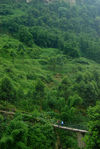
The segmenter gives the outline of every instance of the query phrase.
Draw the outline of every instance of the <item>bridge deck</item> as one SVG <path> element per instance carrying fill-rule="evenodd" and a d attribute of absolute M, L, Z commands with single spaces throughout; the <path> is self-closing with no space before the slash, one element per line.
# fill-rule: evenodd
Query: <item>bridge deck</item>
<path fill-rule="evenodd" d="M 79 129 L 68 127 L 63 126 L 53 125 L 55 128 L 59 128 L 72 131 L 77 132 L 83 133 L 87 133 L 89 131 Z"/>

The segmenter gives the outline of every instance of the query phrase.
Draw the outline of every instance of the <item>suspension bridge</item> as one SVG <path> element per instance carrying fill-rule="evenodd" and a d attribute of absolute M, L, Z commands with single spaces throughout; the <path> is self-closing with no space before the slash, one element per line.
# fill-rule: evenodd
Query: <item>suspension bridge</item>
<path fill-rule="evenodd" d="M 70 131 L 76 133 L 78 146 L 80 149 L 84 149 L 85 148 L 85 144 L 83 140 L 85 134 L 89 132 L 86 130 L 74 128 L 70 127 L 57 125 L 52 125 L 55 127 L 53 128 L 64 129 L 66 131 Z M 58 147 L 56 147 L 56 149 L 60 148 Z M 59 136 L 58 139 L 59 140 Z M 58 141 L 58 142 L 59 142 L 60 141 Z"/>
<path fill-rule="evenodd" d="M 80 129 L 76 128 L 80 126 L 77 125 L 73 125 L 65 126 L 66 125 L 63 126 L 55 124 L 52 124 L 55 129 L 62 129 L 66 131 L 76 132 L 75 133 L 77 134 L 77 138 L 78 146 L 80 149 L 84 149 L 85 145 L 84 141 L 83 140 L 84 135 L 87 133 L 88 133 L 88 131 L 84 129 Z M 16 114 L 16 113 L 11 111 L 10 113 L 10 111 L 6 111 L 0 110 L 0 113 L 8 115 L 12 115 L 12 116 Z M 28 116 L 33 116 L 30 114 L 28 114 Z M 21 114 L 23 114 L 22 112 Z M 56 149 L 58 149 L 57 147 Z"/>

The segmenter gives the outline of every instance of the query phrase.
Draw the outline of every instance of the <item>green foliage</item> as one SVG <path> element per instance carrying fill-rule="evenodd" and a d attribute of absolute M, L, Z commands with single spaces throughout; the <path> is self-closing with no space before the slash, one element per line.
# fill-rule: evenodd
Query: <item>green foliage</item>
<path fill-rule="evenodd" d="M 70 107 L 75 106 L 73 107 L 81 105 L 83 101 L 83 100 L 79 95 L 75 94 L 73 96 L 69 96 L 68 100 L 68 104 Z"/>
<path fill-rule="evenodd" d="M 0 148 L 3 149 L 3 148 L 7 149 L 11 148 L 11 149 L 15 148 L 18 149 L 18 148 L 22 149 L 22 148 L 26 149 L 27 148 L 26 144 L 27 146 L 27 140 L 28 128 L 26 124 L 22 121 L 17 119 L 15 119 L 11 121 L 9 127 L 7 127 L 5 134 L 1 139 L 0 142 Z"/>
<path fill-rule="evenodd" d="M 44 125 L 36 124 L 32 126 L 28 126 L 22 119 L 22 117 L 16 117 L 15 119 L 11 121 L 5 132 L 4 136 L 1 138 L 0 143 L 0 148 L 3 149 L 3 148 L 6 149 L 14 149 L 12 148 L 19 149 L 31 149 L 40 148 L 41 145 L 41 149 L 44 148 L 48 148 L 50 149 L 55 146 L 55 136 L 54 131 L 51 125 L 47 123 Z"/>
<path fill-rule="evenodd" d="M 35 100 L 39 100 L 40 98 L 40 100 L 44 98 L 45 94 L 45 86 L 43 82 L 39 79 L 35 82 L 33 93 L 33 97 Z"/>
<path fill-rule="evenodd" d="M 99 1 L 92 1 L 94 2 L 88 4 L 85 0 L 82 4 L 82 1 L 77 3 L 77 4 L 72 7 L 67 3 L 69 2 L 61 1 L 62 2 L 56 1 L 45 6 L 45 4 L 43 1 L 39 1 L 33 0 L 30 5 L 25 4 L 25 1 L 18 2 L 14 2 L 14 4 L 12 8 L 10 4 L 13 3 L 13 0 L 12 1 L 4 2 L 8 4 L 3 4 L 3 2 L 1 2 L 1 11 L 2 19 L 1 23 L 2 29 L 7 31 L 13 36 L 23 42 L 28 46 L 32 46 L 33 40 L 34 38 L 34 42 L 38 45 L 42 47 L 49 47 L 61 49 L 65 53 L 71 57 L 76 58 L 74 57 L 79 57 L 81 52 L 81 55 L 92 59 L 98 62 L 99 62 L 100 50 L 99 46 L 100 42 L 98 39 L 99 37 L 99 33 L 98 31 L 100 27 L 99 11 L 98 4 L 99 6 Z M 5 15 L 10 15 L 10 18 L 5 19 Z M 24 14 L 23 12 L 24 9 Z"/>
<path fill-rule="evenodd" d="M 99 7 L 100 3 L 99 0 L 90 2 L 90 0 L 81 1 L 77 0 L 76 5 L 69 6 L 71 5 L 66 1 L 53 1 L 49 3 L 46 3 L 42 0 L 33 0 L 29 3 L 26 3 L 25 0 L 16 1 L 12 0 L 0 0 L 0 52 L 0 109 L 5 110 L 23 112 L 24 114 L 22 119 L 22 117 L 12 120 L 12 116 L 2 117 L 0 114 L 0 149 L 22 149 L 55 148 L 55 144 L 57 135 L 48 121 L 54 123 L 59 119 L 64 121 L 64 124 L 77 123 L 79 124 L 87 121 L 86 109 L 87 109 L 89 105 L 95 105 L 96 101 L 99 100 L 100 94 L 100 66 L 96 62 L 100 63 L 100 39 L 99 41 L 100 33 L 99 31 L 100 27 L 100 12 Z M 61 148 L 77 148 L 76 140 L 75 136 L 71 133 L 61 131 L 60 133 Z M 99 124 L 96 120 L 90 123 L 92 131 L 96 126 L 96 130 L 90 140 L 87 136 L 88 147 L 93 148 L 98 148 L 99 144 L 98 138 L 99 131 L 97 131 Z M 91 107 L 89 114 L 91 114 L 93 110 L 93 117 L 95 112 Z M 96 141 L 97 146 L 93 146 Z M 27 116 L 26 112 L 31 113 Z M 6 120 L 8 117 L 9 121 Z"/>
<path fill-rule="evenodd" d="M 12 82 L 11 79 L 10 79 L 7 77 L 5 77 L 5 78 L 1 80 L 0 91 L 0 99 L 3 100 L 14 102 L 16 99 L 16 91 Z"/>
<path fill-rule="evenodd" d="M 59 147 L 62 147 L 62 149 L 66 149 L 66 145 L 69 149 L 70 148 L 78 149 L 78 146 L 76 140 L 75 141 L 76 135 L 74 133 L 62 130 L 60 132 L 58 129 L 58 134 L 60 138 L 60 142 L 61 140 Z"/>
<path fill-rule="evenodd" d="M 39 148 L 40 148 L 41 145 L 41 149 L 47 148 L 51 148 L 50 149 L 55 146 L 55 141 L 54 143 L 55 138 L 54 131 L 53 133 L 53 128 L 48 124 L 43 125 L 45 126 L 41 126 L 37 124 L 38 125 L 36 125 L 32 128 L 30 129 L 29 134 L 30 139 L 28 143 L 30 144 L 32 149 Z"/>
<path fill-rule="evenodd" d="M 12 8 L 8 5 L 4 4 L 0 4 L 0 15 L 9 15 L 13 14 Z"/>
<path fill-rule="evenodd" d="M 65 123 L 69 123 L 73 121 L 74 121 L 76 116 L 75 117 L 76 113 L 76 109 L 73 107 L 70 108 L 68 105 L 65 105 L 64 109 L 63 107 L 61 113 L 61 118 Z"/>
<path fill-rule="evenodd" d="M 61 39 L 58 38 L 57 35 L 56 35 L 52 32 L 50 32 L 47 30 L 41 27 L 32 27 L 34 28 L 30 28 L 32 29 L 30 30 L 33 36 L 35 43 L 41 47 L 45 47 L 58 48 L 62 48 L 60 47 L 64 45 L 63 44 L 61 40 Z"/>
<path fill-rule="evenodd" d="M 99 98 L 99 88 L 98 84 L 95 80 L 95 78 L 93 74 L 88 72 L 84 73 L 79 73 L 76 77 L 76 81 L 78 82 L 74 84 L 73 90 L 78 92 L 79 96 L 84 99 L 83 102 L 86 106 L 90 105 L 91 104 L 95 104 L 97 99 Z M 99 82 L 99 79 L 98 80 Z"/>
<path fill-rule="evenodd" d="M 79 49 L 76 49 L 79 47 L 74 47 L 76 46 L 72 43 L 66 43 L 64 46 L 64 53 L 70 55 L 68 56 L 74 57 L 72 58 L 79 57 L 80 56 Z"/>
<path fill-rule="evenodd" d="M 89 133 L 87 134 L 85 138 L 86 144 L 86 148 L 89 149 L 100 148 L 100 102 L 97 102 L 96 106 L 92 107 L 89 107 L 88 111 L 88 115 L 90 120 L 88 124 L 89 129 Z"/>
<path fill-rule="evenodd" d="M 4 136 L 0 141 L 0 147 L 1 149 L 5 149 L 9 148 L 7 149 L 11 148 L 12 149 L 12 145 L 14 148 L 13 142 L 13 138 L 8 136 L 6 137 Z"/>
<path fill-rule="evenodd" d="M 32 35 L 31 34 L 26 27 L 22 26 L 21 26 L 19 30 L 19 40 L 25 43 L 26 45 L 31 46 L 32 44 Z"/>
<path fill-rule="evenodd" d="M 46 107 L 48 107 L 52 109 L 56 109 L 57 107 L 57 101 L 58 103 L 57 98 L 57 91 L 55 90 L 50 90 L 52 91 L 48 92 L 47 97 L 47 102 L 46 100 L 47 104 Z"/>
<path fill-rule="evenodd" d="M 69 86 L 70 88 L 70 79 L 69 81 L 68 77 L 65 77 L 62 81 L 59 87 L 58 88 L 58 95 L 65 98 L 66 99 L 67 99 L 70 93 Z"/>
<path fill-rule="evenodd" d="M 0 113 L 0 121 L 1 123 L 4 119 L 2 115 Z"/>

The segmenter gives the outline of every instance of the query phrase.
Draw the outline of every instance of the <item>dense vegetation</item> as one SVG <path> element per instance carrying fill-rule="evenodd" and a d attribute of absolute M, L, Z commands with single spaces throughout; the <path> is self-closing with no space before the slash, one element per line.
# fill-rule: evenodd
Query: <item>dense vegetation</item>
<path fill-rule="evenodd" d="M 99 137 L 99 112 L 100 106 L 99 102 L 100 96 L 100 42 L 100 12 L 99 8 L 100 4 L 99 0 L 76 1 L 76 4 L 70 4 L 66 1 L 62 1 L 58 0 L 48 3 L 42 0 L 33 0 L 29 3 L 27 3 L 23 0 L 16 1 L 12 0 L 0 0 L 0 110 L 11 111 L 17 112 L 14 116 L 0 115 L 0 149 L 53 149 L 58 147 L 63 149 L 70 148 L 78 149 L 76 135 L 73 133 L 57 129 L 56 131 L 51 124 L 55 124 L 59 120 L 64 120 L 64 125 L 85 129 L 89 128 L 89 131 L 93 137 L 90 140 L 88 134 L 85 139 L 88 149 L 100 148 Z M 88 110 L 88 116 L 86 115 Z"/>

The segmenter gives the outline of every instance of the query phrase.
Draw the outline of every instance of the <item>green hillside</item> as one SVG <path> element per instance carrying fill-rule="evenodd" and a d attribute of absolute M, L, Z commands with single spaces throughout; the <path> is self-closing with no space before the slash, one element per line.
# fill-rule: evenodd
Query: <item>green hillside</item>
<path fill-rule="evenodd" d="M 49 2 L 41 0 L 33 0 L 29 3 L 23 0 L 0 0 L 0 111 L 13 111 L 17 114 L 13 116 L 9 116 L 5 114 L 0 114 L 0 149 L 57 149 L 61 149 L 79 149 L 78 146 L 75 134 L 67 131 L 59 130 L 54 130 L 52 124 L 56 124 L 58 120 L 63 120 L 65 126 L 68 126 L 83 129 L 89 129 L 89 131 L 95 130 L 99 129 L 99 110 L 100 106 L 99 102 L 100 96 L 100 26 L 100 0 L 89 1 L 91 0 L 76 0 L 76 4 L 71 4 L 67 1 L 53 0 Z M 86 138 L 87 149 L 99 149 L 100 145 L 96 136 L 89 141 L 89 135 Z"/>

